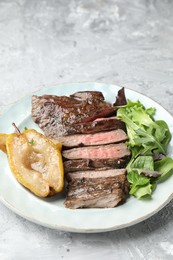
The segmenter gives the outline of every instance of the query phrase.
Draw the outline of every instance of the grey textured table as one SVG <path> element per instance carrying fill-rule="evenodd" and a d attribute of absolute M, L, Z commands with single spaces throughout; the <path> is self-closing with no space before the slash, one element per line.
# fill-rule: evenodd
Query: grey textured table
<path fill-rule="evenodd" d="M 2 112 L 13 102 L 41 86 L 49 86 L 64 82 L 95 81 L 122 85 L 144 93 L 163 105 L 173 115 L 173 14 L 173 1 L 141 0 L 104 0 L 93 1 L 67 0 L 15 0 L 0 0 L 0 111 Z M 103 259 L 107 260 L 122 259 L 152 259 L 173 259 L 173 201 L 157 214 L 149 219 L 137 225 L 121 230 L 99 234 L 75 234 L 53 230 L 34 224 L 18 216 L 0 203 L 0 259 L 4 260 L 57 259 Z"/>

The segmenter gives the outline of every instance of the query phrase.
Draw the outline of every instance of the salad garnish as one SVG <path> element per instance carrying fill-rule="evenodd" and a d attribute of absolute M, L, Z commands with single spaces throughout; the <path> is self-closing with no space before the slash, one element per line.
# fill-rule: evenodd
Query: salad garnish
<path fill-rule="evenodd" d="M 168 127 L 167 123 L 163 120 L 155 120 L 154 117 L 157 109 L 151 107 L 146 109 L 143 104 L 139 100 L 135 102 L 128 100 L 127 104 L 117 107 L 117 116 L 126 124 L 127 132 L 129 139 L 127 142 L 128 147 L 131 151 L 131 159 L 127 166 L 127 178 L 130 184 L 130 194 L 134 196 L 139 199 L 145 197 L 151 197 L 152 193 L 156 187 L 156 183 L 161 180 L 167 176 L 169 176 L 170 172 L 173 168 L 173 159 L 167 156 L 168 145 L 169 145 L 172 136 Z"/>

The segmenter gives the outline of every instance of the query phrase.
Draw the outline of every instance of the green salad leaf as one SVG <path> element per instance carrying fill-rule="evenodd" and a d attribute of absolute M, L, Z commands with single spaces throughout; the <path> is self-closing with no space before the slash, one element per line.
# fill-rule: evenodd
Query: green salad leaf
<path fill-rule="evenodd" d="M 161 175 L 160 179 L 161 179 L 166 176 L 166 175 L 170 173 L 170 172 L 173 168 L 173 159 L 169 157 L 166 157 L 161 160 L 155 162 L 154 165 L 155 170 L 161 173 Z"/>
<path fill-rule="evenodd" d="M 117 116 L 126 124 L 127 131 L 129 139 L 127 142 L 127 146 L 131 151 L 131 159 L 127 166 L 128 180 L 130 184 L 130 193 L 139 199 L 146 196 L 151 196 L 152 193 L 156 186 L 156 182 L 161 179 L 170 172 L 173 168 L 173 159 L 169 157 L 166 157 L 168 146 L 172 137 L 166 122 L 162 120 L 154 120 L 154 117 L 156 110 L 155 108 L 148 108 L 146 109 L 140 101 L 133 102 L 129 100 L 127 104 L 118 108 L 117 112 Z M 154 159 L 154 155 L 158 155 L 161 154 L 165 155 L 165 158 L 155 162 Z M 150 173 L 154 173 L 153 175 Z"/>

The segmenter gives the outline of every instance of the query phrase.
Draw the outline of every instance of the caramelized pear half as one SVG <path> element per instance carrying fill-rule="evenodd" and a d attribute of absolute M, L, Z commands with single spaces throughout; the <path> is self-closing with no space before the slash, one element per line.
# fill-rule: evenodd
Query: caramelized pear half
<path fill-rule="evenodd" d="M 10 167 L 17 180 L 23 185 L 36 195 L 40 197 L 45 197 L 56 194 L 62 190 L 64 186 L 64 175 L 62 157 L 60 152 L 55 145 L 48 139 L 43 135 L 32 129 L 27 129 L 21 134 L 12 134 L 7 137 L 6 144 L 9 162 Z"/>

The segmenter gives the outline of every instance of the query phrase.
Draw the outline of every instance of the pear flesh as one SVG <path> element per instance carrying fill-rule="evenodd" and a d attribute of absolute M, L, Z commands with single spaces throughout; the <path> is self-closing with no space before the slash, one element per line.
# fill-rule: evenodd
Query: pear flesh
<path fill-rule="evenodd" d="M 9 164 L 13 173 L 18 181 L 27 188 L 31 191 L 38 196 L 42 197 L 46 197 L 54 194 L 61 191 L 64 186 L 64 175 L 62 159 L 60 151 L 56 147 L 51 141 L 44 136 L 33 129 L 25 130 L 21 135 L 16 134 L 12 134 L 8 136 L 6 143 Z"/>

